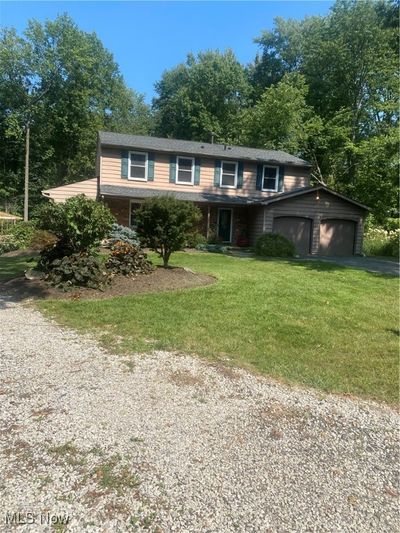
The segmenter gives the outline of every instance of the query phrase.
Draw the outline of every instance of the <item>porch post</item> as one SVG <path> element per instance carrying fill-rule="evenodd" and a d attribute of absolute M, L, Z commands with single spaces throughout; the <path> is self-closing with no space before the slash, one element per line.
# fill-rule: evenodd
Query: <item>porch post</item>
<path fill-rule="evenodd" d="M 210 204 L 208 204 L 207 207 L 207 220 L 206 235 L 207 239 L 209 238 L 210 226 L 210 221 L 211 213 Z"/>

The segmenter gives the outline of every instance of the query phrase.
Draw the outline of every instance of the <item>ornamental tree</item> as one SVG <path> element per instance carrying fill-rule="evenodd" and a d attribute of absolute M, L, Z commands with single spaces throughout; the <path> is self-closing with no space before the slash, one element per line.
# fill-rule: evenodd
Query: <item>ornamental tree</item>
<path fill-rule="evenodd" d="M 143 243 L 157 253 L 163 260 L 163 266 L 167 267 L 172 252 L 180 250 L 184 247 L 189 234 L 191 233 L 201 218 L 201 212 L 193 203 L 185 201 L 178 200 L 172 197 L 155 197 L 144 202 L 136 212 L 138 232 Z"/>

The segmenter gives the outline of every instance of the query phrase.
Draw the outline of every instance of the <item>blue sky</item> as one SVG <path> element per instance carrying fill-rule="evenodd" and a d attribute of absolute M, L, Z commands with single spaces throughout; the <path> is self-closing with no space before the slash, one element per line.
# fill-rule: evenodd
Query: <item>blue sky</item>
<path fill-rule="evenodd" d="M 332 5 L 333 1 L 320 1 L 198 2 L 132 2 L 101 2 L 97 1 L 89 2 L 33 2 L 0 1 L 0 24 L 7 27 L 12 26 L 22 33 L 29 19 L 34 18 L 42 21 L 55 18 L 58 14 L 67 12 L 82 30 L 89 32 L 95 31 L 107 49 L 112 52 L 128 85 L 139 92 L 144 93 L 149 103 L 154 95 L 154 83 L 161 78 L 162 72 L 184 61 L 188 52 L 196 52 L 208 49 L 232 49 L 240 61 L 245 64 L 253 60 L 257 51 L 257 47 L 253 40 L 264 29 L 272 29 L 274 17 L 293 18 L 299 19 L 311 15 L 325 15 Z"/>

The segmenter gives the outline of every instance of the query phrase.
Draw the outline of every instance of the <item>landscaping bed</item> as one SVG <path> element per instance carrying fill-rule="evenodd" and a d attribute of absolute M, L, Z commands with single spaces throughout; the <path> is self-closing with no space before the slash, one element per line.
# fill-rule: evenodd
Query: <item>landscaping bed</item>
<path fill-rule="evenodd" d="M 167 269 L 159 267 L 148 274 L 139 274 L 134 277 L 116 276 L 110 284 L 105 286 L 103 290 L 80 287 L 65 291 L 52 286 L 42 280 L 29 280 L 24 277 L 19 277 L 0 283 L 0 293 L 5 293 L 15 296 L 18 300 L 32 298 L 39 299 L 96 300 L 142 293 L 160 292 L 207 285 L 211 284 L 216 281 L 215 277 L 194 272 L 190 269 L 177 267 Z"/>

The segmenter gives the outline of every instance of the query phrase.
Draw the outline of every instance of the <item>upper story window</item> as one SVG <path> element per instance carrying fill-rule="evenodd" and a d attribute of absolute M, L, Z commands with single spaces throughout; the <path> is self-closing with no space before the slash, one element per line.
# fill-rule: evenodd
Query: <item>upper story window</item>
<path fill-rule="evenodd" d="M 193 185 L 194 181 L 194 158 L 187 157 L 183 157 L 177 156 L 176 175 L 176 183 L 179 184 Z"/>
<path fill-rule="evenodd" d="M 279 173 L 279 166 L 271 166 L 265 165 L 263 168 L 263 172 L 262 191 L 271 191 L 276 192 L 278 191 Z"/>
<path fill-rule="evenodd" d="M 144 152 L 134 152 L 130 151 L 130 160 L 129 179 L 144 181 L 147 181 L 148 166 L 147 161 L 148 163 L 148 154 Z"/>
<path fill-rule="evenodd" d="M 236 188 L 237 186 L 238 165 L 237 162 L 222 161 L 221 172 L 221 181 L 220 186 L 224 188 Z"/>

